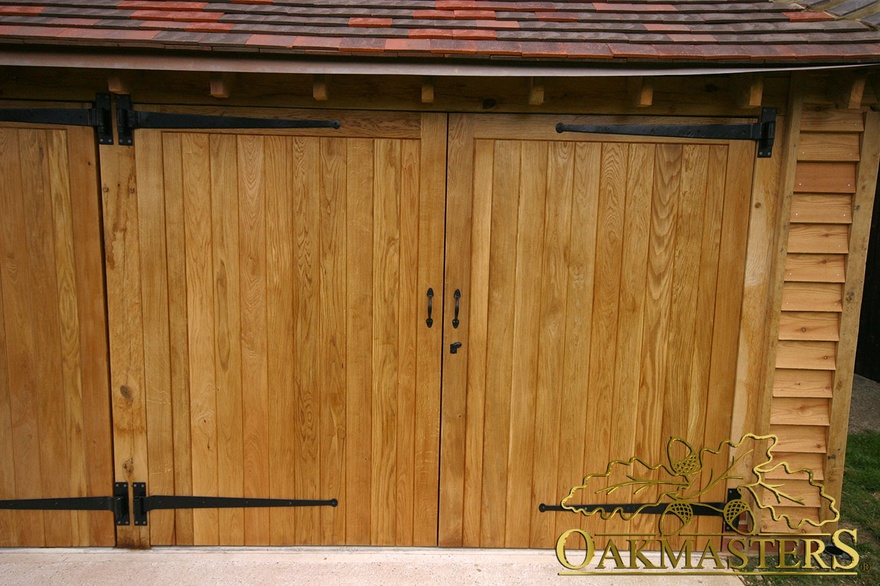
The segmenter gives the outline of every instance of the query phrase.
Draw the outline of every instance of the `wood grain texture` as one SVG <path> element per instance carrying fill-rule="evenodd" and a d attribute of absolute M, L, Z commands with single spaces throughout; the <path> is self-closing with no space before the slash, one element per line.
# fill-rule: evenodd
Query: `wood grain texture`
<path fill-rule="evenodd" d="M 833 342 L 801 341 L 790 341 L 786 340 L 779 342 L 777 349 L 776 364 L 777 368 L 813 370 L 836 370 L 836 354 L 837 344 Z"/>
<path fill-rule="evenodd" d="M 101 271 L 100 221 L 93 131 L 83 128 L 4 128 L 0 128 L 0 326 L 0 422 L 3 447 L 0 451 L 0 499 L 67 497 L 106 493 L 113 486 L 109 392 L 106 362 L 107 343 Z M 5 546 L 66 546 L 113 545 L 116 541 L 112 518 L 97 512 L 55 511 L 4 511 L 0 518 L 0 542 Z"/>
<path fill-rule="evenodd" d="M 338 508 L 209 509 L 151 514 L 155 544 L 436 544 L 437 447 L 439 443 L 439 361 L 418 359 L 424 321 L 420 278 L 442 275 L 442 224 L 444 164 L 422 163 L 445 149 L 445 120 L 433 117 L 430 138 L 441 143 L 425 154 L 421 140 L 395 138 L 413 119 L 404 115 L 401 129 L 388 131 L 388 139 L 345 138 L 284 134 L 165 132 L 140 133 L 136 172 L 145 176 L 135 227 L 139 229 L 142 305 L 151 322 L 143 334 L 151 401 L 147 401 L 148 428 L 140 431 L 159 468 L 148 473 L 156 482 L 150 493 L 321 499 L 339 498 Z M 425 230 L 424 247 L 435 254 L 419 254 Z M 416 421 L 417 412 L 434 420 Z"/>
<path fill-rule="evenodd" d="M 787 312 L 782 312 L 779 323 L 779 340 L 807 340 L 838 341 L 840 337 L 840 323 L 839 314 L 833 313 Z"/>
<path fill-rule="evenodd" d="M 797 282 L 783 284 L 781 311 L 806 311 L 829 312 L 842 312 L 843 285 L 835 283 L 802 283 Z"/>
<path fill-rule="evenodd" d="M 839 132 L 854 133 L 861 133 L 864 129 L 864 114 L 859 111 L 837 109 L 828 105 L 808 104 L 804 108 L 800 124 L 802 130 L 806 132 L 820 132 L 835 133 Z"/>
<path fill-rule="evenodd" d="M 797 164 L 794 187 L 796 193 L 828 193 L 851 194 L 856 192 L 856 164 L 852 163 L 804 163 Z"/>
<path fill-rule="evenodd" d="M 790 253 L 842 254 L 847 254 L 849 245 L 849 227 L 845 225 L 825 224 L 793 224 L 790 229 L 789 234 L 788 249 Z"/>
<path fill-rule="evenodd" d="M 776 449 L 780 452 L 786 452 L 820 454 L 825 454 L 827 450 L 827 428 L 820 426 L 807 426 L 803 425 L 783 426 L 772 425 L 769 429 L 770 433 L 775 435 L 780 439 Z"/>
<path fill-rule="evenodd" d="M 847 195 L 803 194 L 796 194 L 792 200 L 791 219 L 792 223 L 844 224 L 850 224 L 852 220 L 852 197 Z"/>
<path fill-rule="evenodd" d="M 643 457 L 664 462 L 663 439 L 671 434 L 706 434 L 707 388 L 721 388 L 728 406 L 732 403 L 739 316 L 751 177 L 742 171 L 754 156 L 747 148 L 695 145 L 533 140 L 544 135 L 524 121 L 483 120 L 480 116 L 464 116 L 454 119 L 450 153 L 450 211 L 447 261 L 451 274 L 468 276 L 471 294 L 464 331 L 447 340 L 467 339 L 469 344 L 445 362 L 441 474 L 441 544 L 547 547 L 569 519 L 548 519 L 534 510 L 540 502 L 557 502 L 590 471 L 604 470 L 609 458 Z M 726 420 L 713 414 L 713 433 L 728 434 L 729 407 Z M 458 386 L 466 367 L 466 397 Z M 523 274 L 527 266 L 530 288 L 524 288 Z M 467 352 L 467 366 L 461 364 L 460 352 Z M 624 531 L 628 525 L 601 525 Z M 446 413 L 447 397 L 452 400 L 452 413 Z M 654 173 L 629 173 L 647 167 Z M 480 457 L 469 455 L 479 445 Z"/>
<path fill-rule="evenodd" d="M 849 161 L 859 161 L 859 133 L 813 133 L 803 132 L 798 145 L 798 160 L 814 162 Z"/>
<path fill-rule="evenodd" d="M 785 259 L 785 267 L 784 280 L 790 282 L 840 283 L 845 282 L 845 267 L 846 255 L 789 254 L 788 254 Z"/>
<path fill-rule="evenodd" d="M 795 398 L 782 398 L 776 397 L 773 402 L 770 417 L 771 425 L 797 425 L 830 426 L 830 402 L 826 399 L 821 398 L 807 399 L 799 397 Z"/>
<path fill-rule="evenodd" d="M 833 373 L 829 371 L 807 371 L 791 369 L 776 369 L 773 385 L 773 395 L 781 397 L 820 397 L 827 398 L 831 397 Z"/>

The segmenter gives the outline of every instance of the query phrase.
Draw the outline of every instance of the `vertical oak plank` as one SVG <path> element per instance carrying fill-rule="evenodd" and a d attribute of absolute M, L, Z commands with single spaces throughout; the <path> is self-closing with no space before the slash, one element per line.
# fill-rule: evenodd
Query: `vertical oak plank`
<path fill-rule="evenodd" d="M 133 149 L 116 145 L 100 145 L 99 150 L 103 199 L 103 214 L 110 355 L 111 386 L 115 480 L 127 482 L 145 482 L 148 477 L 148 458 L 146 440 L 146 398 L 144 388 L 143 325 L 138 224 L 137 184 Z M 132 526 L 117 528 L 117 545 L 132 548 L 140 548 L 149 546 L 149 528 Z"/>
<path fill-rule="evenodd" d="M 184 168 L 181 133 L 162 133 L 165 205 L 165 230 L 167 263 L 170 387 L 172 406 L 172 437 L 174 453 L 174 495 L 192 495 L 192 455 L 188 328 L 185 225 L 183 185 Z M 181 509 L 174 512 L 174 543 L 178 545 L 190 545 L 194 544 L 193 511 L 189 509 Z"/>
<path fill-rule="evenodd" d="M 79 327 L 82 401 L 82 444 L 76 448 L 83 450 L 86 476 L 85 494 L 100 494 L 112 485 L 113 477 L 108 350 L 104 278 L 102 263 L 103 255 L 99 190 L 94 132 L 90 127 L 66 128 L 68 139 L 68 164 L 70 183 L 73 253 L 76 266 L 76 294 Z M 115 525 L 112 518 L 101 512 L 89 512 L 88 517 L 88 537 L 82 535 L 87 545 L 110 546 L 116 543 Z"/>
<path fill-rule="evenodd" d="M 400 279 L 400 187 L 401 147 L 399 141 L 380 139 L 375 142 L 374 179 L 374 218 L 373 261 L 374 285 L 373 310 L 373 343 L 372 464 L 371 492 L 372 542 L 381 545 L 393 543 L 396 533 L 396 511 L 397 503 L 395 482 L 397 475 L 397 391 L 399 383 L 399 324 L 400 314 L 398 290 Z"/>
<path fill-rule="evenodd" d="M 239 262 L 238 161 L 236 137 L 231 135 L 212 135 L 210 139 L 211 183 L 211 206 L 212 220 L 214 311 L 215 319 L 214 360 L 217 400 L 217 431 L 218 492 L 222 496 L 235 497 L 243 496 L 244 475 L 243 464 L 244 457 L 241 370 L 241 304 Z M 227 545 L 244 545 L 244 511 L 240 509 L 224 509 L 218 511 L 220 543 Z"/>
<path fill-rule="evenodd" d="M 369 139 L 349 139 L 347 143 L 346 192 L 346 241 L 348 249 L 346 260 L 346 307 L 350 309 L 346 317 L 346 438 L 346 480 L 345 493 L 340 500 L 345 517 L 346 544 L 370 544 L 372 532 L 372 456 L 373 350 L 372 341 L 373 307 L 373 258 L 374 142 Z"/>
<path fill-rule="evenodd" d="M 264 154 L 266 143 L 265 138 L 251 135 L 239 135 L 237 140 L 239 195 L 240 272 L 241 324 L 241 385 L 242 391 L 243 492 L 246 497 L 267 497 L 270 493 L 270 478 L 269 449 L 270 435 L 269 414 L 267 294 L 267 213 Z M 265 545 L 269 543 L 270 527 L 270 513 L 268 509 L 250 508 L 244 511 L 244 542 L 248 545 Z"/>
<path fill-rule="evenodd" d="M 162 131 L 149 130 L 139 133 L 135 167 L 138 180 L 138 225 L 142 296 L 145 384 L 146 400 L 147 444 L 150 466 L 147 481 L 148 490 L 154 494 L 175 494 L 174 471 L 175 462 L 172 411 L 169 316 L 166 237 L 165 230 L 166 222 Z M 174 544 L 174 511 L 155 511 L 150 513 L 149 524 L 151 545 Z"/>
<path fill-rule="evenodd" d="M 185 223 L 188 332 L 193 493 L 197 495 L 218 496 L 217 442 L 218 435 L 216 379 L 214 363 L 215 312 L 213 284 L 214 279 L 213 256 L 210 148 L 208 135 L 191 133 L 182 135 L 184 217 Z M 200 509 L 193 512 L 195 544 L 214 545 L 219 543 L 218 511 L 214 509 Z"/>
<path fill-rule="evenodd" d="M 556 142 L 548 144 L 546 193 L 543 199 L 545 224 L 540 245 L 542 271 L 540 275 L 541 285 L 538 316 L 539 330 L 535 343 L 538 349 L 535 406 L 535 432 L 531 495 L 540 503 L 555 502 L 566 488 L 557 486 L 557 479 L 560 467 L 559 440 L 567 431 L 559 428 L 559 421 L 562 408 L 561 393 L 564 361 L 569 254 L 571 227 L 571 200 L 573 191 L 575 143 Z M 535 502 L 531 502 L 529 509 L 531 517 L 529 543 L 531 547 L 539 547 L 555 542 L 553 515 L 539 512 Z"/>
<path fill-rule="evenodd" d="M 542 456 L 535 453 L 535 414 L 540 310 L 540 297 L 535 293 L 538 288 L 534 278 L 543 278 L 542 261 L 542 246 L 544 236 L 548 143 L 535 141 L 523 143 L 521 153 L 517 232 L 516 236 L 514 297 L 508 301 L 514 303 L 513 341 L 509 446 L 507 474 L 507 509 L 505 533 L 505 545 L 509 547 L 528 547 L 532 507 L 533 459 Z"/>
<path fill-rule="evenodd" d="M 295 278 L 293 210 L 294 200 L 292 170 L 302 163 L 301 141 L 295 147 L 293 138 L 265 137 L 266 256 L 267 294 L 268 355 L 267 364 L 270 375 L 268 395 L 269 459 L 269 478 L 270 498 L 287 498 L 296 491 L 295 479 L 299 466 L 297 459 L 296 424 L 294 409 L 295 393 L 295 348 L 294 283 Z M 295 541 L 299 529 L 294 523 L 300 519 L 289 510 L 271 509 L 269 542 L 274 545 Z"/>
<path fill-rule="evenodd" d="M 483 453 L 482 521 L 480 531 L 482 547 L 500 547 L 506 544 L 508 478 L 510 463 L 510 428 L 512 413 L 513 336 L 515 316 L 513 299 L 516 293 L 516 232 L 514 228 L 519 225 L 519 207 L 522 155 L 521 143 L 514 141 L 495 141 L 494 163 L 490 256 L 489 316 L 487 357 L 491 357 L 494 364 L 486 372 L 486 411 L 494 415 L 485 421 Z"/>
<path fill-rule="evenodd" d="M 320 396 L 322 406 L 320 430 L 321 440 L 321 473 L 318 497 L 323 499 L 336 498 L 341 500 L 346 484 L 346 418 L 345 387 L 347 358 L 346 351 L 347 292 L 346 271 L 348 248 L 346 238 L 347 140 L 326 138 L 320 140 L 320 285 L 319 289 L 320 305 L 319 321 L 320 325 L 319 363 L 322 367 L 319 380 Z M 345 513 L 337 508 L 323 507 L 320 513 L 321 543 L 345 543 Z"/>

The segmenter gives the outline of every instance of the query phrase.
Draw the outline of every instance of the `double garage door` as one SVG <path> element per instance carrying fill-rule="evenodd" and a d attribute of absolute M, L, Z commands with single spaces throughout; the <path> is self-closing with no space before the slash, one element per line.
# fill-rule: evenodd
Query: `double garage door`
<path fill-rule="evenodd" d="M 373 544 L 521 547 L 549 547 L 563 530 L 592 523 L 569 513 L 539 512 L 540 503 L 555 504 L 589 472 L 603 470 L 610 459 L 638 456 L 662 462 L 669 436 L 715 446 L 729 436 L 755 143 L 557 134 L 555 124 L 575 117 L 309 111 L 298 115 L 339 119 L 340 129 L 256 130 L 145 129 L 134 132 L 134 146 L 96 145 L 93 129 L 4 123 L 0 135 L 0 500 L 110 495 L 115 483 L 140 483 L 148 495 L 316 500 L 305 507 L 157 508 L 141 522 L 118 526 L 107 511 L 0 510 L 0 545 Z M 639 498 L 617 493 L 615 501 Z"/>

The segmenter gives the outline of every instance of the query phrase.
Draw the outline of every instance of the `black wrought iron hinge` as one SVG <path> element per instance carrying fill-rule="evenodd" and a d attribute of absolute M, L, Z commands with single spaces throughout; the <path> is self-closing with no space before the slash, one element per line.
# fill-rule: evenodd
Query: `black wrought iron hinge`
<path fill-rule="evenodd" d="M 116 526 L 125 526 L 130 524 L 129 498 L 128 491 L 128 482 L 117 482 L 113 484 L 113 496 L 85 497 L 72 497 L 29 499 L 0 500 L 0 509 L 9 510 L 55 510 L 78 511 L 98 511 L 105 510 L 113 512 Z"/>
<path fill-rule="evenodd" d="M 602 134 L 688 138 L 731 140 L 752 140 L 757 142 L 757 157 L 762 158 L 771 158 L 775 138 L 777 110 L 773 108 L 763 108 L 759 120 L 751 124 L 630 124 L 573 125 L 561 123 L 557 124 L 556 129 L 558 133 L 569 132 Z"/>
<path fill-rule="evenodd" d="M 306 507 L 327 506 L 334 507 L 338 506 L 338 499 L 320 500 L 288 499 L 233 497 L 174 495 L 159 495 L 147 496 L 146 489 L 146 483 L 133 483 L 133 491 L 134 525 L 139 526 L 145 526 L 148 522 L 148 512 L 152 510 L 185 509 L 231 508 Z"/>
<path fill-rule="evenodd" d="M 154 112 L 133 109 L 130 96 L 117 96 L 117 132 L 120 145 L 132 145 L 134 129 L 290 129 L 327 128 L 337 129 L 342 125 L 338 120 L 313 120 L 251 117 Z"/>
<path fill-rule="evenodd" d="M 95 127 L 99 144 L 113 144 L 110 94 L 98 93 L 93 108 L 22 108 L 0 109 L 0 121 L 37 124 L 50 124 Z"/>

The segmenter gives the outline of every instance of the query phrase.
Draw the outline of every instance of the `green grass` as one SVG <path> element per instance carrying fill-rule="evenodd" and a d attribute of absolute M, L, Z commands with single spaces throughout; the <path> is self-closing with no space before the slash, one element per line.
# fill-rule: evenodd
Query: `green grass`
<path fill-rule="evenodd" d="M 856 548 L 860 555 L 859 576 L 822 578 L 807 576 L 743 576 L 744 583 L 751 585 L 793 586 L 797 585 L 818 584 L 830 586 L 843 585 L 874 586 L 880 584 L 880 433 L 851 434 L 848 438 L 845 472 L 842 495 L 840 527 L 858 530 L 858 544 Z"/>

